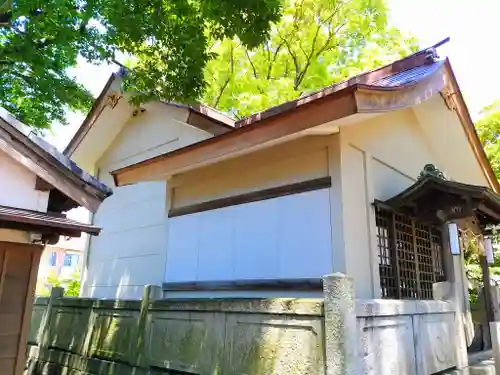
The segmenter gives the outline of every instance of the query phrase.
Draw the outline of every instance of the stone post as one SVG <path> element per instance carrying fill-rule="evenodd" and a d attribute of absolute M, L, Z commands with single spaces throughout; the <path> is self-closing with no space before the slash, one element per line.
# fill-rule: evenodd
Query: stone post
<path fill-rule="evenodd" d="M 145 353 L 145 344 L 147 337 L 148 332 L 147 328 L 148 320 L 148 313 L 150 304 L 156 300 L 161 298 L 162 290 L 161 286 L 150 285 L 146 285 L 144 289 L 143 296 L 141 303 L 140 311 L 137 328 L 137 344 L 135 352 L 135 362 L 137 366 L 143 365 L 147 360 Z"/>
<path fill-rule="evenodd" d="M 47 349 L 50 345 L 49 341 L 50 339 L 51 320 L 52 316 L 53 305 L 56 299 L 63 298 L 65 289 L 61 287 L 52 287 L 45 315 L 41 323 L 41 335 L 40 339 L 39 344 L 40 349 Z"/>
<path fill-rule="evenodd" d="M 342 273 L 337 273 L 323 277 L 324 303 L 325 341 L 326 356 L 325 360 L 326 366 L 326 375 L 352 375 L 357 373 L 358 349 L 358 340 L 355 307 L 354 288 L 352 280 Z"/>
<path fill-rule="evenodd" d="M 494 322 L 490 322 L 489 324 L 491 341 L 492 345 L 492 353 L 494 360 L 495 368 L 495 372 L 496 374 L 500 374 L 500 322 L 496 321 Z"/>

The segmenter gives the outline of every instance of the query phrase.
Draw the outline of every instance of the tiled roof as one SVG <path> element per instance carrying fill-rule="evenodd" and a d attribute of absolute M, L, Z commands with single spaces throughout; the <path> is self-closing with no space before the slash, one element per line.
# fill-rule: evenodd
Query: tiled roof
<path fill-rule="evenodd" d="M 95 178 L 84 171 L 75 163 L 67 156 L 58 151 L 55 147 L 43 139 L 31 133 L 29 136 L 30 139 L 47 152 L 61 163 L 65 167 L 71 172 L 75 174 L 88 184 L 101 191 L 103 196 L 107 197 L 112 194 L 112 190 L 107 186 Z"/>
<path fill-rule="evenodd" d="M 6 222 L 19 224 L 20 223 L 38 228 L 41 227 L 49 228 L 57 233 L 65 233 L 69 231 L 78 232 L 84 232 L 96 235 L 100 233 L 100 228 L 73 220 L 60 215 L 52 215 L 48 213 L 4 206 L 0 206 L 0 222 Z"/>
<path fill-rule="evenodd" d="M 440 60 L 430 64 L 424 65 L 416 67 L 387 76 L 371 83 L 371 85 L 375 86 L 384 87 L 394 87 L 412 84 L 417 83 L 434 72 L 438 69 L 444 65 L 444 61 Z"/>

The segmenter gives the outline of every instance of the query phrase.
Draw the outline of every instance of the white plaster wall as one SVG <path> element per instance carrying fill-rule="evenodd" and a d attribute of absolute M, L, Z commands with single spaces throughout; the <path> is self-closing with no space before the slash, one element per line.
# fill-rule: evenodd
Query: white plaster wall
<path fill-rule="evenodd" d="M 93 218 L 93 223 L 103 229 L 99 236 L 90 238 L 88 245 L 87 268 L 83 277 L 82 296 L 101 298 L 140 298 L 145 284 L 162 284 L 165 266 L 167 235 L 166 209 L 167 191 L 166 182 L 151 182 L 116 188 L 109 172 L 116 169 L 175 149 L 209 137 L 210 134 L 184 123 L 188 114 L 187 110 L 158 103 L 146 104 L 146 112 L 128 121 L 120 133 L 97 164 L 99 179 L 113 188 L 114 194 L 105 200 Z"/>
<path fill-rule="evenodd" d="M 372 204 L 375 199 L 384 200 L 398 193 L 413 183 L 425 164 L 435 163 L 436 159 L 412 110 L 410 109 L 380 115 L 365 121 L 340 128 L 341 151 L 342 209 L 344 232 L 345 271 L 355 279 L 356 298 L 376 298 L 380 296 L 374 210 Z"/>
<path fill-rule="evenodd" d="M 48 192 L 43 192 L 35 190 L 36 175 L 15 161 L 10 157 L 0 151 L 0 205 L 15 207 L 40 211 L 46 211 L 48 202 Z"/>
<path fill-rule="evenodd" d="M 443 99 L 439 96 L 436 96 L 431 99 L 422 103 L 414 108 L 414 112 L 428 143 L 432 149 L 438 163 L 443 172 L 450 178 L 465 183 L 487 186 L 488 182 L 482 170 L 478 165 L 478 162 L 470 145 L 463 127 L 455 113 L 447 108 L 443 103 Z"/>
<path fill-rule="evenodd" d="M 226 161 L 177 176 L 171 180 L 170 185 L 174 190 L 174 194 L 171 204 L 172 209 L 208 201 L 290 184 L 328 176 L 328 162 L 327 147 L 333 138 L 328 136 L 309 136 Z"/>
<path fill-rule="evenodd" d="M 372 204 L 376 199 L 385 200 L 397 194 L 415 182 L 425 164 L 432 163 L 450 178 L 458 181 L 482 185 L 486 185 L 486 180 L 468 142 L 462 126 L 454 112 L 449 111 L 441 98 L 436 97 L 414 108 L 379 115 L 370 119 L 340 127 L 341 173 L 341 190 L 342 212 L 336 214 L 342 216 L 344 242 L 338 246 L 344 246 L 344 265 L 340 262 L 334 263 L 335 269 L 347 273 L 354 278 L 357 298 L 380 298 L 375 218 Z"/>
<path fill-rule="evenodd" d="M 169 233 L 167 263 L 165 281 L 172 282 L 277 279 L 310 278 L 320 278 L 332 272 L 332 256 L 329 189 L 323 189 L 314 191 L 296 194 L 177 217 L 169 219 Z"/>

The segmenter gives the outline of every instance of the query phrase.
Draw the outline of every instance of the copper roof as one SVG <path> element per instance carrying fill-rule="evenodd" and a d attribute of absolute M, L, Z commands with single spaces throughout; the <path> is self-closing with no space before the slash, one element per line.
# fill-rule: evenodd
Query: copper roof
<path fill-rule="evenodd" d="M 398 212 L 405 212 L 424 221 L 440 222 L 468 217 L 474 213 L 482 225 L 497 224 L 500 220 L 500 196 L 488 187 L 468 184 L 448 180 L 443 177 L 423 172 L 417 181 L 412 185 L 383 203 Z"/>
<path fill-rule="evenodd" d="M 59 214 L 52 214 L 43 212 L 24 209 L 5 206 L 0 206 L 0 227 L 5 227 L 8 223 L 7 227 L 12 228 L 18 226 L 28 231 L 31 226 L 34 231 L 44 229 L 57 234 L 67 234 L 69 235 L 82 232 L 88 233 L 94 235 L 98 235 L 101 229 L 92 225 L 87 224 L 76 221 Z"/>

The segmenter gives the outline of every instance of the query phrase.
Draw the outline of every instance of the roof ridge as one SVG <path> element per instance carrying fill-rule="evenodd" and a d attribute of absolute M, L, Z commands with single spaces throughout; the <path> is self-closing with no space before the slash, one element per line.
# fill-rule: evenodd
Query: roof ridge
<path fill-rule="evenodd" d="M 254 122 L 281 112 L 281 108 L 286 108 L 295 106 L 299 101 L 303 101 L 314 96 L 322 96 L 322 94 L 340 90 L 340 89 L 358 84 L 369 84 L 388 77 L 395 74 L 421 66 L 435 62 L 438 58 L 436 48 L 448 42 L 451 39 L 448 37 L 429 47 L 425 48 L 405 57 L 380 67 L 359 74 L 348 78 L 340 82 L 332 84 L 310 93 L 292 100 L 266 109 L 236 121 L 235 127 L 245 126 Z"/>

